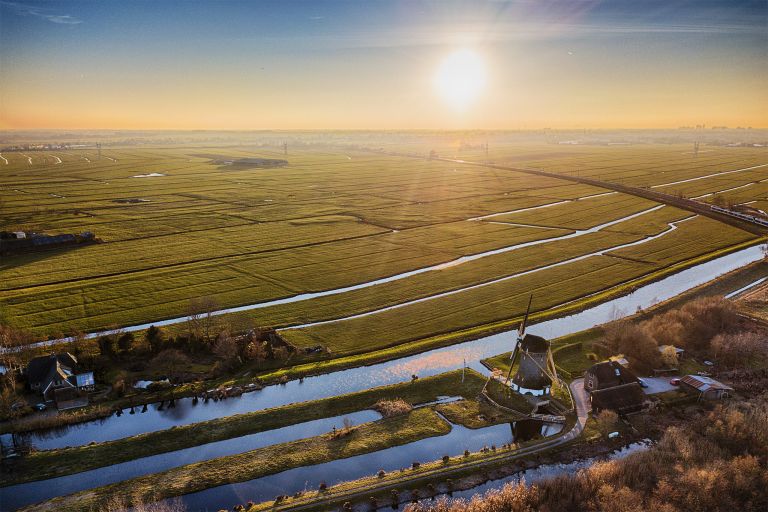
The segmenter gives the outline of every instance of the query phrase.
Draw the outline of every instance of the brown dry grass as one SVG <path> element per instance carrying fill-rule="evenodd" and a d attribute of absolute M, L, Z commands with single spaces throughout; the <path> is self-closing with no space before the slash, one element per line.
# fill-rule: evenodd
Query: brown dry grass
<path fill-rule="evenodd" d="M 401 415 L 409 412 L 414 408 L 411 404 L 401 398 L 396 398 L 392 399 L 382 399 L 376 402 L 374 409 L 381 413 L 385 417 L 389 417 Z"/>
<path fill-rule="evenodd" d="M 656 445 L 645 451 L 632 454 L 623 459 L 597 463 L 586 470 L 546 480 L 529 487 L 524 484 L 508 484 L 497 490 L 492 490 L 468 500 L 441 499 L 436 502 L 410 505 L 404 510 L 411 512 L 505 512 L 559 511 L 640 512 L 655 510 L 666 512 L 711 511 L 755 511 L 768 509 L 768 397 L 764 396 L 749 402 L 720 406 L 694 420 L 685 428 L 671 427 Z"/>

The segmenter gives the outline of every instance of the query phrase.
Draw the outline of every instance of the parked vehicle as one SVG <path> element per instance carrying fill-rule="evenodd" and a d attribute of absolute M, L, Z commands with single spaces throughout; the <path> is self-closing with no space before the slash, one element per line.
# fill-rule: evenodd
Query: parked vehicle
<path fill-rule="evenodd" d="M 638 382 L 641 387 L 644 388 L 648 388 L 648 384 L 641 378 L 638 378 Z"/>
<path fill-rule="evenodd" d="M 680 379 L 678 378 L 674 378 L 669 381 L 671 385 L 675 386 L 679 386 L 680 384 Z"/>
<path fill-rule="evenodd" d="M 39 403 L 33 406 L 36 411 L 43 411 L 47 409 L 47 405 L 44 403 Z"/>

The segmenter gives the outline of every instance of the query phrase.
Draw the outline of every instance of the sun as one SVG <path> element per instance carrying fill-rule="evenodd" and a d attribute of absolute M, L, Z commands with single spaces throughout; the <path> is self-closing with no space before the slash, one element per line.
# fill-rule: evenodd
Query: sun
<path fill-rule="evenodd" d="M 435 76 L 435 87 L 442 98 L 455 109 L 466 109 L 479 95 L 484 89 L 486 82 L 486 71 L 484 61 L 473 51 L 466 49 L 461 49 L 450 54 L 442 61 Z"/>

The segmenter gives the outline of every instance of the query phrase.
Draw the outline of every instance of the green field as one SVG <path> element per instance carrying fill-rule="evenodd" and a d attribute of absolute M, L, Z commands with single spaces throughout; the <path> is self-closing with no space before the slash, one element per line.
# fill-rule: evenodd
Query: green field
<path fill-rule="evenodd" d="M 654 202 L 585 185 L 516 172 L 339 148 L 295 149 L 286 157 L 277 151 L 256 147 L 180 147 L 104 147 L 100 161 L 95 150 L 5 152 L 9 164 L 0 166 L 0 229 L 63 233 L 94 232 L 103 242 L 79 248 L 3 257 L 0 266 L 0 319 L 42 337 L 185 317 L 190 299 L 211 296 L 221 308 L 266 302 L 291 296 L 343 288 L 520 244 L 537 244 L 477 258 L 389 282 L 297 302 L 273 305 L 248 312 L 258 325 L 284 328 L 368 313 L 358 318 L 281 331 L 296 344 L 323 344 L 339 355 L 394 345 L 519 316 L 532 290 L 538 312 L 684 261 L 755 239 L 754 235 L 666 206 L 657 210 Z M 592 177 L 641 186 L 655 186 L 768 163 L 762 148 L 716 148 L 694 158 L 686 145 L 572 146 L 507 144 L 494 147 L 487 158 L 500 163 Z M 765 167 L 659 187 L 667 192 L 696 196 L 740 187 L 722 194 L 760 207 L 768 201 Z M 213 156 L 287 158 L 288 167 L 267 169 L 222 165 Z M 441 156 L 485 160 L 485 154 L 458 151 L 447 143 L 439 147 Z M 634 214 L 639 216 L 587 233 L 578 232 Z M 154 173 L 165 176 L 134 177 Z"/>

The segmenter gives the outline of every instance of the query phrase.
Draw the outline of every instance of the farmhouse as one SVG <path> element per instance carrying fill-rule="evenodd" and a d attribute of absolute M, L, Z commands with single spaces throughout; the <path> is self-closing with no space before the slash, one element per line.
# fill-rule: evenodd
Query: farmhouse
<path fill-rule="evenodd" d="M 69 234 L 49 235 L 31 232 L 21 232 L 23 231 L 10 232 L 2 231 L 0 234 L 0 254 L 8 254 L 20 252 L 29 252 L 60 248 L 60 247 L 95 242 L 97 240 L 92 232 L 85 232 L 78 234 Z"/>
<path fill-rule="evenodd" d="M 69 389 L 73 391 L 84 391 L 93 390 L 95 383 L 92 372 L 77 373 L 78 367 L 77 359 L 71 353 L 65 352 L 35 358 L 31 360 L 26 370 L 27 381 L 31 390 L 39 391 L 47 401 L 55 400 L 58 390 Z"/>
<path fill-rule="evenodd" d="M 733 390 L 731 387 L 707 376 L 691 375 L 686 375 L 680 379 L 681 388 L 694 394 L 698 394 L 699 398 L 710 399 L 720 399 L 728 397 Z"/>
<path fill-rule="evenodd" d="M 628 369 L 617 361 L 606 361 L 595 364 L 586 371 L 584 379 L 584 389 L 590 392 L 638 382 L 637 377 Z"/>
<path fill-rule="evenodd" d="M 240 166 L 248 166 L 253 167 L 266 168 L 283 167 L 288 165 L 288 161 L 281 159 L 253 158 L 240 158 L 242 159 L 233 160 L 231 165 Z"/>
<path fill-rule="evenodd" d="M 591 392 L 590 397 L 593 412 L 596 413 L 606 409 L 614 411 L 619 414 L 628 414 L 642 410 L 646 397 L 641 387 L 638 382 L 630 382 L 630 383 L 619 385 L 604 389 L 598 389 Z"/>

